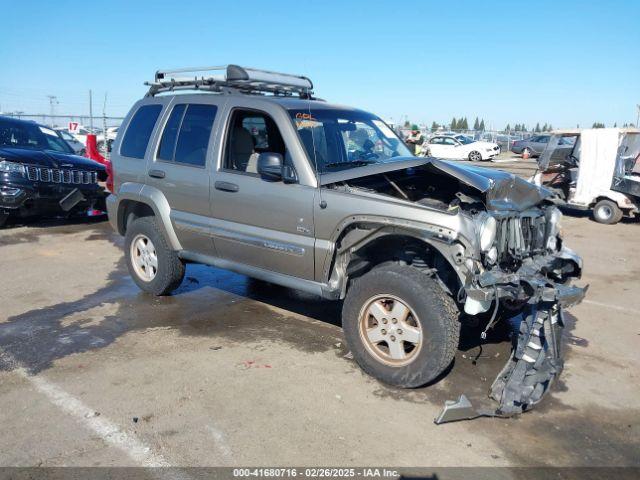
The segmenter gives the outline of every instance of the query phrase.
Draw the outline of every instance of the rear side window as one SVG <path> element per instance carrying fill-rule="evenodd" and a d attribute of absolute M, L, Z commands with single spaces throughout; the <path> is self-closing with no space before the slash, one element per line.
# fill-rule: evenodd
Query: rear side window
<path fill-rule="evenodd" d="M 175 106 L 164 129 L 157 155 L 158 159 L 195 166 L 204 166 L 206 162 L 206 154 L 210 136 L 217 109 L 215 105 L 191 104 L 180 104 Z"/>
<path fill-rule="evenodd" d="M 178 133 L 182 120 L 186 106 L 185 104 L 179 104 L 174 107 L 168 121 L 165 126 L 158 150 L 157 158 L 166 161 L 173 161 L 175 149 Z"/>
<path fill-rule="evenodd" d="M 120 150 L 120 154 L 127 157 L 143 159 L 149 140 L 158 117 L 162 109 L 162 105 L 158 104 L 153 105 L 147 105 L 140 107 L 133 117 L 126 131 Z"/>

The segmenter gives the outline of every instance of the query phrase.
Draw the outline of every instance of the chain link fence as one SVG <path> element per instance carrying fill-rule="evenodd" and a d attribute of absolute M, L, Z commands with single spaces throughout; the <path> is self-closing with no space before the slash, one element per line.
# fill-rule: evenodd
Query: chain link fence
<path fill-rule="evenodd" d="M 105 120 L 108 127 L 114 127 L 120 125 L 125 117 L 105 116 L 97 116 L 65 114 L 30 114 L 19 112 L 5 112 L 0 115 L 8 117 L 31 121 L 53 128 L 68 128 L 69 122 L 78 122 L 83 128 L 91 127 L 92 123 L 94 129 L 101 129 Z"/>

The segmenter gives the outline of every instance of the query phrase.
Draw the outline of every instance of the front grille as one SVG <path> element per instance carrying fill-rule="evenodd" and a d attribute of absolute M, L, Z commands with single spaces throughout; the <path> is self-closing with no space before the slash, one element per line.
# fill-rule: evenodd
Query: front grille
<path fill-rule="evenodd" d="M 81 184 L 93 184 L 97 183 L 97 172 L 85 170 L 57 169 L 51 169 L 43 167 L 27 166 L 26 169 L 28 179 L 32 181 L 38 181 L 50 183 Z"/>
<path fill-rule="evenodd" d="M 498 259 L 499 263 L 516 259 L 521 259 L 535 255 L 544 252 L 546 247 L 546 221 L 543 214 L 537 214 L 533 215 L 511 216 L 496 218 L 497 224 L 496 246 L 498 251 Z"/>

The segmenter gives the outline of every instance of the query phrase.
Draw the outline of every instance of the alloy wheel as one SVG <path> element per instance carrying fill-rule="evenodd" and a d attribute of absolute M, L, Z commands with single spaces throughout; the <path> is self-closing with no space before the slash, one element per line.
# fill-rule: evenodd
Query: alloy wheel
<path fill-rule="evenodd" d="M 375 359 L 386 365 L 397 367 L 409 364 L 416 358 L 422 346 L 423 340 L 422 329 L 413 309 L 405 302 L 399 298 L 391 295 L 377 295 L 366 302 L 361 310 L 359 318 L 359 329 L 361 338 L 366 348 Z"/>
<path fill-rule="evenodd" d="M 147 236 L 142 234 L 137 234 L 131 243 L 130 253 L 132 262 L 131 262 L 138 277 L 144 281 L 149 282 L 155 278 L 158 268 L 158 260 L 155 246 Z"/>

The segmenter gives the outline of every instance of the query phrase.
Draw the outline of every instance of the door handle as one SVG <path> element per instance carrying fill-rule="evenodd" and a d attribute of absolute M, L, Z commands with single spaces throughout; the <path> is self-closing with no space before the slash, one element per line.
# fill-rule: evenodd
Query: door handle
<path fill-rule="evenodd" d="M 236 184 L 228 182 L 220 181 L 216 181 L 214 185 L 215 188 L 222 191 L 233 192 L 238 192 L 240 187 Z"/>
<path fill-rule="evenodd" d="M 164 178 L 165 176 L 165 172 L 161 170 L 150 170 L 148 173 L 149 176 L 155 178 Z"/>

